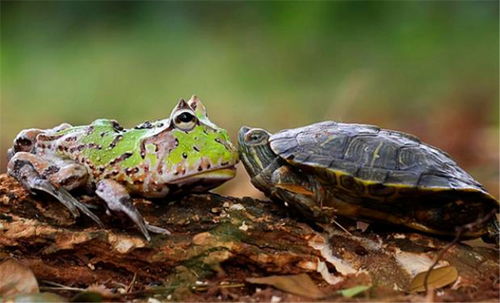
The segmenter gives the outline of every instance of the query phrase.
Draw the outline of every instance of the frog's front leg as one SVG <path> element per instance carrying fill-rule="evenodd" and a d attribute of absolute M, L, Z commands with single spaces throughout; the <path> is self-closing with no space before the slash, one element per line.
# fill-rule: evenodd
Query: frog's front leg
<path fill-rule="evenodd" d="M 96 193 L 99 197 L 105 201 L 109 209 L 116 212 L 121 212 L 127 215 L 138 227 L 148 241 L 151 240 L 148 230 L 155 233 L 170 234 L 169 230 L 147 224 L 134 205 L 132 204 L 130 196 L 124 186 L 113 180 L 109 179 L 105 179 L 98 182 Z"/>
<path fill-rule="evenodd" d="M 26 152 L 16 152 L 9 161 L 7 170 L 9 175 L 13 176 L 25 186 L 30 191 L 36 190 L 43 191 L 53 196 L 64 205 L 65 205 L 75 218 L 79 216 L 79 210 L 88 216 L 97 223 L 100 227 L 104 226 L 98 217 L 89 210 L 87 206 L 74 198 L 67 190 L 54 180 L 71 180 L 75 182 L 70 176 L 62 177 L 67 170 L 69 166 L 64 167 L 61 172 L 58 166 L 43 158 L 37 155 Z"/>

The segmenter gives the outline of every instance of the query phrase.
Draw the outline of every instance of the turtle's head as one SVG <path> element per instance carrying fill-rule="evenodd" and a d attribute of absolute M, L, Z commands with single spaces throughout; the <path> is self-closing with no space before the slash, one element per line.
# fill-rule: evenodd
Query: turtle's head
<path fill-rule="evenodd" d="M 247 171 L 252 178 L 259 174 L 275 160 L 277 156 L 271 149 L 269 145 L 269 139 L 271 134 L 265 130 L 258 128 L 251 128 L 244 126 L 240 129 L 238 137 L 239 149 L 241 159 L 244 164 Z"/>

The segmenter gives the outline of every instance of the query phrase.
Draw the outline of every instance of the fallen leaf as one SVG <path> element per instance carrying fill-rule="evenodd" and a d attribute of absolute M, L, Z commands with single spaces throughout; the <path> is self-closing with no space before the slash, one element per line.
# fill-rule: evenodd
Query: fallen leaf
<path fill-rule="evenodd" d="M 394 256 L 403 269 L 408 272 L 411 277 L 413 277 L 420 273 L 428 270 L 434 261 L 432 257 L 424 253 L 419 253 L 397 250 L 394 254 Z M 450 265 L 446 260 L 440 260 L 437 265 L 438 268 Z"/>
<path fill-rule="evenodd" d="M 334 285 L 343 281 L 344 281 L 345 277 L 343 276 L 334 276 L 336 275 L 330 273 L 328 268 L 325 262 L 317 260 L 317 266 L 316 271 L 321 274 L 322 278 L 330 285 Z"/>
<path fill-rule="evenodd" d="M 367 223 L 362 221 L 356 221 L 356 229 L 360 230 L 361 232 L 365 232 L 368 228 L 370 224 Z"/>
<path fill-rule="evenodd" d="M 139 237 L 122 234 L 116 234 L 110 233 L 108 236 L 108 241 L 112 246 L 114 250 L 122 254 L 126 254 L 134 249 L 144 247 L 146 244 L 145 240 Z"/>
<path fill-rule="evenodd" d="M 331 248 L 330 244 L 328 244 L 328 240 L 323 236 L 315 236 L 309 240 L 309 245 L 315 249 L 320 251 L 321 255 L 325 258 L 325 260 L 331 264 L 335 267 L 336 271 L 343 275 L 354 274 L 360 272 L 354 268 L 352 264 L 351 264 L 346 260 L 340 258 L 334 255 Z"/>
<path fill-rule="evenodd" d="M 349 298 L 353 297 L 371 288 L 371 286 L 367 285 L 359 285 L 353 287 L 337 291 L 339 293 L 343 296 Z"/>
<path fill-rule="evenodd" d="M 38 284 L 36 279 L 33 273 L 30 268 L 18 262 L 13 259 L 8 259 L 0 264 L 0 296 L 11 296 L 19 294 L 31 294 L 39 292 Z"/>
<path fill-rule="evenodd" d="M 427 283 L 429 288 L 437 289 L 448 285 L 454 282 L 458 278 L 458 274 L 457 269 L 453 266 L 446 266 L 434 269 L 430 272 Z M 417 274 L 410 283 L 409 292 L 420 292 L 425 291 L 424 281 L 427 271 Z"/>
<path fill-rule="evenodd" d="M 303 273 L 303 274 L 294 275 L 278 276 L 272 276 L 257 278 L 247 278 L 246 281 L 255 284 L 264 284 L 273 286 L 278 289 L 282 290 L 286 292 L 302 296 L 309 298 L 317 299 L 325 297 L 325 294 L 321 291 L 307 274 Z"/>

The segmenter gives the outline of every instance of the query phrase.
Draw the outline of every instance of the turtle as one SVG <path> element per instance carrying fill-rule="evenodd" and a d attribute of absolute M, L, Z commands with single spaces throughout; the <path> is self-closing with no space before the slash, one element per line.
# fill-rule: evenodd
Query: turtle
<path fill-rule="evenodd" d="M 472 223 L 478 228 L 463 231 L 460 239 L 483 237 L 484 241 L 498 243 L 498 218 L 499 202 L 477 181 L 454 161 L 446 152 L 423 142 L 415 136 L 397 131 L 385 129 L 372 125 L 325 121 L 293 129 L 286 129 L 273 134 L 261 128 L 241 127 L 238 136 L 240 157 L 255 187 L 271 198 L 284 201 L 305 216 L 317 222 L 331 222 L 337 215 L 363 221 L 388 223 L 435 235 L 455 236 L 459 227 Z"/>

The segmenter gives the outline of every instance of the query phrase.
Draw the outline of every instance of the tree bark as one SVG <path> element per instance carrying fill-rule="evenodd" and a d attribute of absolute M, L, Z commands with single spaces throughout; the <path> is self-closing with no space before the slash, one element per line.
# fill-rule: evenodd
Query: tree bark
<path fill-rule="evenodd" d="M 159 300 L 208 301 L 229 300 L 250 301 L 299 301 L 320 299 L 332 301 L 354 300 L 339 291 L 357 286 L 367 286 L 355 300 L 387 300 L 409 301 L 429 299 L 436 301 L 473 301 L 498 299 L 498 250 L 491 248 L 460 243 L 446 251 L 438 266 L 450 265 L 458 271 L 458 280 L 433 292 L 410 293 L 412 281 L 417 274 L 427 270 L 437 255 L 450 241 L 411 232 L 395 232 L 368 227 L 366 231 L 356 230 L 356 222 L 341 222 L 350 234 L 331 226 L 320 226 L 303 220 L 280 203 L 247 198 L 239 199 L 210 193 L 191 195 L 173 201 L 136 199 L 133 201 L 149 223 L 169 229 L 173 235 L 155 235 L 150 243 L 146 242 L 130 222 L 122 218 L 106 215 L 102 204 L 97 198 L 75 193 L 79 201 L 100 206 L 94 212 L 102 219 L 107 228 L 101 230 L 90 220 L 82 216 L 76 219 L 56 200 L 43 194 L 32 195 L 22 188 L 16 180 L 6 175 L 0 175 L 0 260 L 13 259 L 29 267 L 37 278 L 42 292 L 54 292 L 68 299 L 75 298 L 80 300 L 93 291 L 106 300 L 126 300 L 154 298 Z M 294 287 L 290 277 L 310 278 L 321 294 L 314 296 Z M 270 276 L 285 276 L 278 279 L 282 283 L 250 280 Z"/>

